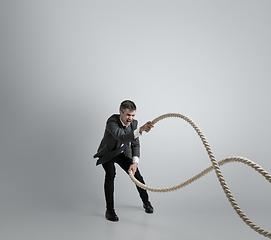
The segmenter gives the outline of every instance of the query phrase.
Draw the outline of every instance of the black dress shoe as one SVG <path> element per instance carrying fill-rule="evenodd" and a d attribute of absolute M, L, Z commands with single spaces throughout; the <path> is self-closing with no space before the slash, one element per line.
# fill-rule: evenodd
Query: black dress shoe
<path fill-rule="evenodd" d="M 145 203 L 143 205 L 144 210 L 145 208 L 145 212 L 150 214 L 153 213 L 154 210 L 150 202 Z"/>
<path fill-rule="evenodd" d="M 107 220 L 116 222 L 120 220 L 119 219 L 116 213 L 115 212 L 114 208 L 113 210 L 107 210 L 105 216 Z"/>

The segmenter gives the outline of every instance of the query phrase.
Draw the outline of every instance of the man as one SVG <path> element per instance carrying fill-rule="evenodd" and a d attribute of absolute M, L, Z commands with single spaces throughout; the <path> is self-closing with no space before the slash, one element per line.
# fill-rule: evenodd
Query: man
<path fill-rule="evenodd" d="M 104 188 L 106 204 L 106 212 L 105 216 L 107 220 L 114 221 L 118 221 L 119 219 L 114 208 L 114 179 L 116 174 L 115 163 L 116 163 L 126 172 L 132 170 L 136 179 L 143 183 L 145 182 L 139 171 L 138 166 L 140 154 L 140 149 L 139 136 L 141 136 L 144 131 L 149 132 L 153 126 L 151 120 L 139 128 L 137 128 L 138 122 L 134 118 L 136 111 L 136 107 L 135 103 L 129 100 L 126 100 L 121 103 L 119 110 L 119 114 L 112 115 L 107 121 L 103 138 L 99 146 L 98 151 L 94 156 L 94 158 L 98 157 L 96 165 L 102 164 L 105 171 L 105 177 Z M 153 208 L 149 200 L 147 191 L 137 187 L 141 199 L 146 213 L 153 213 Z"/>

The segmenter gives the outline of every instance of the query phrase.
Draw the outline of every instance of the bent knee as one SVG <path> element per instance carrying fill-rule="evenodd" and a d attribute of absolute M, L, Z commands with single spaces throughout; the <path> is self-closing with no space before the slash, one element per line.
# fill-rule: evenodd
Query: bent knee
<path fill-rule="evenodd" d="M 116 174 L 115 172 L 107 172 L 105 176 L 105 179 L 108 179 L 113 180 L 115 178 Z"/>

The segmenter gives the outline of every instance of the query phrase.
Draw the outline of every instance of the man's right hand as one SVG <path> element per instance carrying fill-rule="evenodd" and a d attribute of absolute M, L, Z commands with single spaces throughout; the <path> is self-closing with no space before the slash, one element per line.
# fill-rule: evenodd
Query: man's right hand
<path fill-rule="evenodd" d="M 143 131 L 149 132 L 151 129 L 151 128 L 155 127 L 153 126 L 153 122 L 152 121 L 148 121 L 148 122 L 144 124 L 144 125 L 140 127 L 139 132 L 141 135 Z"/>

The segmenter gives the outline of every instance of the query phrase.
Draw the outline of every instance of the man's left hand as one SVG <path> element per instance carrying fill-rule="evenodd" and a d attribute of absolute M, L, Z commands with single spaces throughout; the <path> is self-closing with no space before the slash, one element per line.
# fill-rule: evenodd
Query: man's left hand
<path fill-rule="evenodd" d="M 134 176 L 135 174 L 135 173 L 137 170 L 138 162 L 137 164 L 136 162 L 132 164 L 129 169 L 128 172 L 131 170 L 132 170 Z"/>

